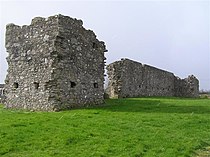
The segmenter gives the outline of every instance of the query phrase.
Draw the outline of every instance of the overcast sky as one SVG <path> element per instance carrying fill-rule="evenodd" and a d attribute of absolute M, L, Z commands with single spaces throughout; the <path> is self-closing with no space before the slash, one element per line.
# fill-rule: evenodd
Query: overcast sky
<path fill-rule="evenodd" d="M 14 23 L 18 25 L 26 25 L 30 24 L 32 18 L 37 16 L 46 17 L 58 14 L 66 15 L 83 20 L 84 28 L 93 30 L 96 34 L 98 39 L 105 42 L 108 50 L 106 54 L 108 64 L 121 58 L 128 58 L 172 72 L 179 77 L 184 78 L 191 74 L 195 75 L 200 81 L 200 89 L 210 90 L 210 14 L 210 4 L 209 0 L 203 1 L 200 0 L 196 1 L 150 1 L 84 1 L 18 1 L 0 0 L 0 83 L 3 83 L 6 75 L 7 65 L 6 58 L 7 54 L 4 45 L 6 23 Z"/>

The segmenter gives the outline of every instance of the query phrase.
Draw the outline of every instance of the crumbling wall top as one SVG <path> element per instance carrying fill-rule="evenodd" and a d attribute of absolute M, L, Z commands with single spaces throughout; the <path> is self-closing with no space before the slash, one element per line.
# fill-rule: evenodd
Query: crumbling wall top
<path fill-rule="evenodd" d="M 6 103 L 7 107 L 18 107 L 39 110 L 55 110 L 93 104 L 99 104 L 103 103 L 104 89 L 104 59 L 105 61 L 104 52 L 107 52 L 104 42 L 97 39 L 95 33 L 91 30 L 84 29 L 82 20 L 80 20 L 59 14 L 48 18 L 38 17 L 33 18 L 30 24 L 28 25 L 19 26 L 14 24 L 8 24 L 6 30 L 6 40 L 5 44 L 8 54 L 7 60 L 8 64 L 8 74 L 5 80 L 6 86 Z"/>
<path fill-rule="evenodd" d="M 174 74 L 171 72 L 169 72 L 165 70 L 152 66 L 151 65 L 143 64 L 139 62 L 126 58 L 121 58 L 121 60 L 120 61 L 116 61 L 108 65 L 107 67 L 110 67 L 117 64 L 129 63 L 141 65 L 142 67 L 149 68 L 154 70 L 161 71 L 167 73 L 169 73 Z"/>
<path fill-rule="evenodd" d="M 115 62 L 108 65 L 107 68 L 108 80 L 109 78 L 108 86 L 105 92 L 111 97 L 127 97 L 150 96 L 171 96 L 192 97 L 198 97 L 199 85 L 199 81 L 195 76 L 191 75 L 184 79 L 177 77 L 172 73 L 155 67 L 137 62 L 129 59 L 124 58 L 119 61 L 115 61 Z"/>

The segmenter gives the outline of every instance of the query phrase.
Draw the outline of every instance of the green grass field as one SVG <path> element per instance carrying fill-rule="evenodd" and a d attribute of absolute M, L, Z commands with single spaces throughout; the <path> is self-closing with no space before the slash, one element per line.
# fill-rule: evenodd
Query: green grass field
<path fill-rule="evenodd" d="M 84 109 L 78 109 L 69 111 L 55 112 L 30 112 L 4 109 L 2 104 L 0 108 L 0 156 L 7 157 L 68 157 L 158 157 L 181 157 L 194 156 L 198 153 L 205 155 L 206 154 L 201 151 L 210 146 L 210 99 L 189 99 L 167 98 L 132 98 L 128 99 L 114 99 L 106 100 L 106 105 Z"/>

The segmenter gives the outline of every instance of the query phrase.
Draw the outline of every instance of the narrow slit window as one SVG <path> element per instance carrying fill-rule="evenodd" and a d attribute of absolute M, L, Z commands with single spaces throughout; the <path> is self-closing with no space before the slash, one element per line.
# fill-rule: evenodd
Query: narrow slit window
<path fill-rule="evenodd" d="M 39 88 L 39 83 L 38 82 L 34 82 L 34 88 L 37 89 Z"/>
<path fill-rule="evenodd" d="M 70 84 L 72 89 L 73 88 L 76 86 L 76 83 L 71 81 Z"/>
<path fill-rule="evenodd" d="M 19 85 L 16 81 L 13 85 L 13 86 L 16 90 L 19 86 Z"/>
<path fill-rule="evenodd" d="M 93 86 L 94 84 L 94 88 L 98 88 L 98 83 L 94 83 Z"/>
<path fill-rule="evenodd" d="M 97 45 L 94 41 L 92 46 L 94 49 L 97 48 Z"/>

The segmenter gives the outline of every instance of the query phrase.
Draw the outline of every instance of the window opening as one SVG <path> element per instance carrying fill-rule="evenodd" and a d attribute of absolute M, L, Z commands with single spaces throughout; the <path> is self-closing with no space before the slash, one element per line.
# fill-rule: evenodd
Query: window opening
<path fill-rule="evenodd" d="M 97 45 L 94 41 L 92 47 L 95 48 L 97 48 Z"/>
<path fill-rule="evenodd" d="M 14 88 L 17 89 L 19 85 L 16 81 L 13 85 Z"/>
<path fill-rule="evenodd" d="M 76 85 L 76 83 L 71 81 L 70 84 L 71 84 L 71 88 L 74 88 Z"/>
<path fill-rule="evenodd" d="M 34 86 L 36 90 L 37 89 L 39 88 L 39 83 L 38 82 L 34 82 Z"/>
<path fill-rule="evenodd" d="M 94 84 L 94 88 L 98 88 L 98 83 L 94 83 L 93 86 Z"/>

